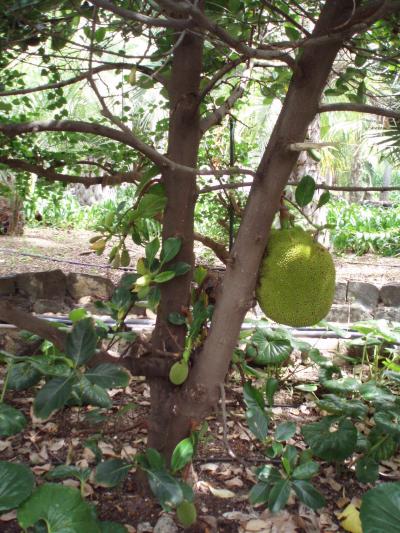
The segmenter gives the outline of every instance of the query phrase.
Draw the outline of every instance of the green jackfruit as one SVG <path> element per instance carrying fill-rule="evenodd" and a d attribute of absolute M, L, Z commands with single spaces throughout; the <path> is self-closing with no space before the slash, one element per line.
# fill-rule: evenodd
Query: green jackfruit
<path fill-rule="evenodd" d="M 314 241 L 312 235 L 300 228 L 290 228 L 292 229 L 272 230 L 267 246 L 266 253 L 259 272 L 259 281 L 256 292 L 257 299 L 261 308 L 267 317 L 278 323 L 295 327 L 310 326 L 316 324 L 327 315 L 333 302 L 335 287 L 335 269 L 332 257 L 328 250 L 318 243 Z"/>

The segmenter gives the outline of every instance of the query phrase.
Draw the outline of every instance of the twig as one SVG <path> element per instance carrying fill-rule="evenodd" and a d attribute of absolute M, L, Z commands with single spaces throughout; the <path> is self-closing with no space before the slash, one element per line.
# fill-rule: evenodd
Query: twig
<path fill-rule="evenodd" d="M 220 383 L 220 387 L 221 409 L 222 416 L 223 436 L 223 441 L 226 449 L 231 458 L 238 459 L 238 458 L 230 446 L 228 441 L 227 430 L 227 423 L 226 402 L 226 398 L 224 384 Z"/>

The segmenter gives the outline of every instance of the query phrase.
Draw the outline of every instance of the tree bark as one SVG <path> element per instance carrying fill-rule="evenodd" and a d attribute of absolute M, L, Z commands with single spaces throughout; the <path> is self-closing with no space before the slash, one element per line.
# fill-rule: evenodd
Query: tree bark
<path fill-rule="evenodd" d="M 199 91 L 202 67 L 203 37 L 197 33 L 187 33 L 175 48 L 172 64 L 171 82 L 169 86 L 170 108 L 170 117 L 167 155 L 170 160 L 188 167 L 196 167 L 200 140 L 199 111 Z M 178 255 L 173 261 L 183 261 L 194 267 L 193 245 L 194 241 L 194 210 L 196 199 L 196 177 L 194 173 L 183 170 L 172 170 L 168 167 L 161 176 L 166 189 L 167 203 L 163 219 L 163 241 L 171 236 L 181 238 L 182 246 Z M 179 390 L 169 382 L 168 377 L 150 379 L 151 397 L 151 411 L 149 425 L 148 446 L 156 448 L 168 458 L 171 454 L 176 443 L 188 433 L 188 425 L 174 417 L 175 398 Z M 192 273 L 190 272 L 161 286 L 161 300 L 158 311 L 156 325 L 152 340 L 154 350 L 177 352 L 183 352 L 186 331 L 186 326 L 175 326 L 168 322 L 168 315 L 173 312 L 180 313 L 190 305 L 190 288 Z"/>
<path fill-rule="evenodd" d="M 297 60 L 298 66 L 293 75 L 283 107 L 257 171 L 251 190 L 243 219 L 224 278 L 221 293 L 214 312 L 211 329 L 202 351 L 190 373 L 189 378 L 182 391 L 179 404 L 175 410 L 180 412 L 182 418 L 201 420 L 217 402 L 219 397 L 219 386 L 224 380 L 230 365 L 231 358 L 249 302 L 252 298 L 256 283 L 258 270 L 267 242 L 269 230 L 278 207 L 281 194 L 297 161 L 298 153 L 289 150 L 289 144 L 295 142 L 303 142 L 309 125 L 317 113 L 320 99 L 336 56 L 343 42 L 339 38 L 326 44 L 307 47 Z M 313 33 L 316 38 L 343 23 L 352 11 L 353 1 L 327 0 Z"/>

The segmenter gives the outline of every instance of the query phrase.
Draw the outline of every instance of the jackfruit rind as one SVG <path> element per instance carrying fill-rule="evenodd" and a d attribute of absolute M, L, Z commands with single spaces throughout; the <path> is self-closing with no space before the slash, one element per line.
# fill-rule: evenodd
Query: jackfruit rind
<path fill-rule="evenodd" d="M 272 230 L 267 246 L 266 253 L 259 272 L 259 281 L 256 293 L 257 299 L 261 308 L 267 317 L 278 323 L 296 327 L 310 326 L 316 324 L 327 315 L 333 302 L 335 287 L 335 269 L 332 257 L 328 250 L 318 243 L 314 241 L 312 235 L 300 228 L 295 227 L 290 229 Z"/>

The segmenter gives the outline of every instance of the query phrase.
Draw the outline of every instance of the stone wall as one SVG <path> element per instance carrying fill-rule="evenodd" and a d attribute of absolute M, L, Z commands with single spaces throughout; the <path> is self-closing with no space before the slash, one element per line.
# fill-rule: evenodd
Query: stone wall
<path fill-rule="evenodd" d="M 374 319 L 385 319 L 400 322 L 400 283 L 392 283 L 383 285 L 380 289 L 373 284 L 364 282 L 348 281 L 350 282 L 337 282 L 334 303 L 329 314 L 326 318 L 327 321 L 346 323 Z"/>

